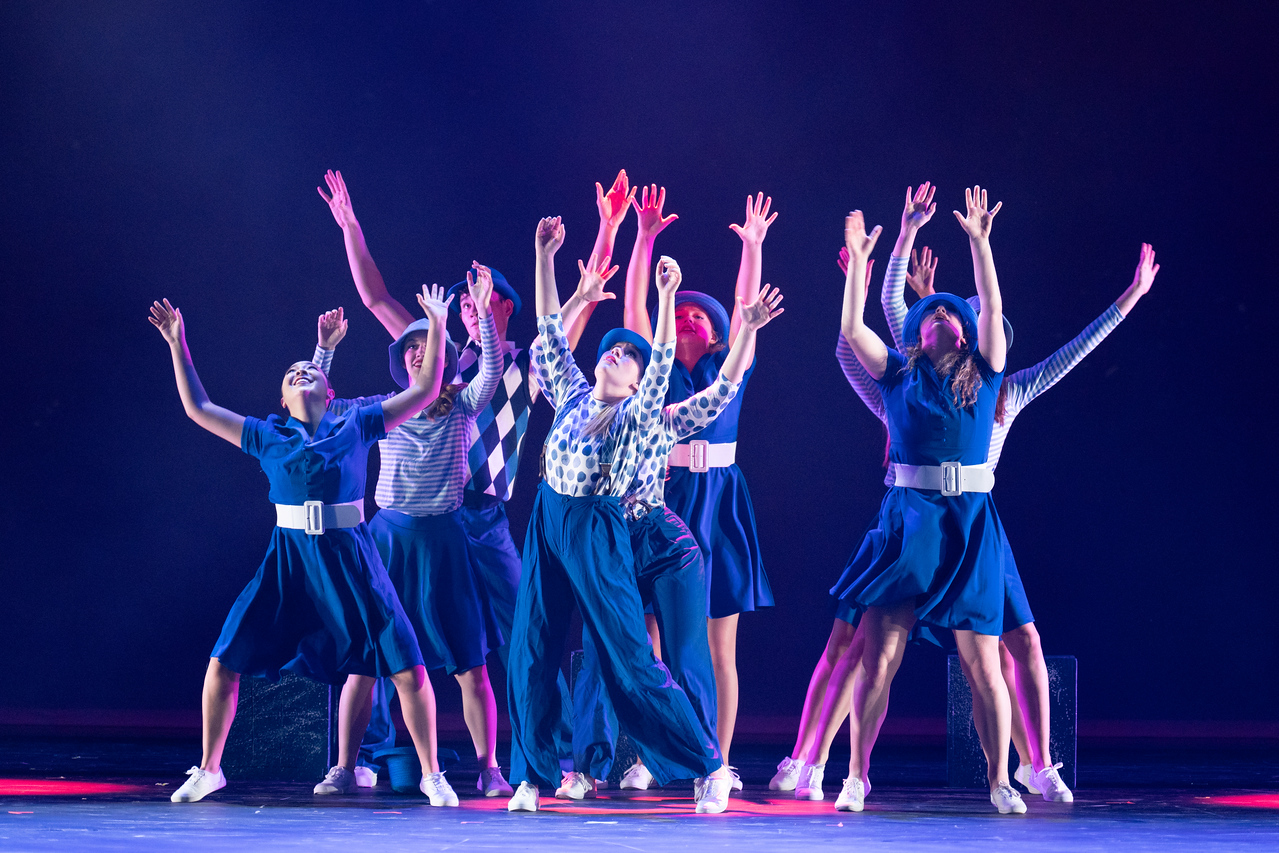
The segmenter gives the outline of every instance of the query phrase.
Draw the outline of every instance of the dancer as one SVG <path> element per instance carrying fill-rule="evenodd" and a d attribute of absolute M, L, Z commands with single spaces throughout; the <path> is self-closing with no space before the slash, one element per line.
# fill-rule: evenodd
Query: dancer
<path fill-rule="evenodd" d="M 706 577 L 700 546 L 680 518 L 663 503 L 668 454 L 675 443 L 708 426 L 732 400 L 749 364 L 753 362 L 757 330 L 783 312 L 780 293 L 765 286 L 754 304 L 740 306 L 743 326 L 715 382 L 683 402 L 667 405 L 661 410 L 660 439 L 642 460 L 632 488 L 623 496 L 635 565 L 635 578 L 641 601 L 652 610 L 662 645 L 652 647 L 655 655 L 666 664 L 689 699 L 709 739 L 717 739 L 715 680 L 708 645 L 705 606 Z M 589 634 L 583 634 L 584 661 L 574 686 L 574 757 L 578 772 L 567 775 L 555 797 L 577 799 L 594 795 L 594 779 L 606 778 L 611 768 L 618 728 L 615 714 L 602 685 L 597 655 Z M 628 771 L 632 777 L 644 766 L 641 759 Z M 601 355 L 612 341 L 608 335 L 601 344 Z M 695 798 L 702 782 L 697 780 Z"/>
<path fill-rule="evenodd" d="M 990 225 L 1000 206 L 988 207 L 985 193 L 978 187 L 966 191 L 967 215 L 954 214 L 969 237 L 982 313 L 979 321 L 966 301 L 942 293 L 918 302 L 904 325 L 905 356 L 890 349 L 863 323 L 866 261 L 881 229 L 867 236 L 860 210 L 846 218 L 846 244 L 850 254 L 842 327 L 851 348 L 883 393 L 897 478 L 881 505 L 878 525 L 869 531 L 841 580 L 841 598 L 864 609 L 865 644 L 861 669 L 854 675 L 852 752 L 849 775 L 837 806 L 856 811 L 862 808 L 867 757 L 911 628 L 919 621 L 952 630 L 974 694 L 975 721 L 987 760 L 991 801 L 1001 813 L 1024 812 L 1026 806 L 1008 782 L 1009 697 L 1000 671 L 998 636 L 1002 628 L 1003 533 L 989 492 L 994 478 L 984 467 L 1006 352 L 1001 300 L 989 242 Z M 936 208 L 931 204 L 902 225 L 923 226 Z"/>
<path fill-rule="evenodd" d="M 390 432 L 380 444 L 381 471 L 375 496 L 380 509 L 368 526 L 415 631 L 428 671 L 442 668 L 455 677 L 465 695 L 484 697 L 483 716 L 467 720 L 482 770 L 476 787 L 491 797 L 507 786 L 496 763 L 495 703 L 484 662 L 489 651 L 503 644 L 496 618 L 469 559 L 467 538 L 460 517 L 463 484 L 468 474 L 466 459 L 478 413 L 488 406 L 499 379 L 501 360 L 489 303 L 494 284 L 489 268 L 474 262 L 475 277 L 468 273 L 466 283 L 476 314 L 484 346 L 480 372 L 475 382 L 448 385 L 428 409 Z M 430 319 L 414 321 L 388 349 L 392 378 L 403 387 L 429 333 Z M 385 686 L 356 713 L 347 714 L 354 737 L 363 737 L 375 703 L 379 719 L 389 719 L 388 697 Z M 353 767 L 336 766 L 315 789 L 316 794 L 350 793 L 357 787 Z M 381 396 L 335 401 L 331 408 L 336 413 L 389 398 Z M 457 352 L 446 339 L 444 373 L 451 376 L 457 365 Z"/>
<path fill-rule="evenodd" d="M 179 393 L 188 416 L 200 426 L 258 459 L 271 485 L 270 496 L 276 505 L 277 521 L 265 559 L 234 604 L 211 655 L 203 690 L 203 758 L 171 797 L 172 802 L 196 802 L 226 785 L 220 762 L 235 712 L 241 674 L 278 679 L 283 668 L 335 685 L 353 675 L 367 679 L 389 675 L 395 683 L 423 770 L 420 788 L 432 799 L 449 786 L 437 768 L 434 698 L 414 635 L 362 519 L 367 447 L 431 403 L 438 395 L 442 365 L 444 305 L 433 303 L 440 316 L 407 390 L 382 403 L 355 409 L 338 418 L 326 410 L 334 394 L 324 373 L 311 362 L 298 362 L 287 370 L 281 388 L 281 402 L 290 417 L 270 416 L 266 421 L 240 415 L 212 403 L 198 378 L 187 346 L 183 315 L 166 300 L 152 304 L 150 320 L 169 344 Z M 339 764 L 353 765 L 355 746 L 346 736 L 339 736 Z"/>
<path fill-rule="evenodd" d="M 726 764 L 729 760 L 738 707 L 736 643 L 739 614 L 774 604 L 760 551 L 752 502 L 743 474 L 734 461 L 741 400 L 754 367 L 752 363 L 745 372 L 737 397 L 711 425 L 677 444 L 671 454 L 666 499 L 668 506 L 685 522 L 701 546 L 708 574 L 708 633 L 717 689 L 718 741 Z M 731 319 L 721 303 L 705 293 L 682 291 L 676 296 L 677 350 L 666 402 L 678 403 L 715 382 L 743 325 L 740 306 L 755 303 L 760 290 L 763 240 L 777 213 L 770 214 L 771 200 L 762 194 L 747 199 L 745 224 L 729 226 L 742 239 L 742 253 L 736 285 L 736 305 Z M 639 222 L 627 277 L 624 312 L 626 327 L 652 340 L 652 323 L 646 308 L 653 245 L 656 237 L 676 216 L 663 216 L 666 188 L 646 187 L 635 205 Z M 652 777 L 639 763 L 623 778 L 622 787 L 645 789 Z M 733 771 L 733 790 L 742 789 L 741 779 Z"/>
<path fill-rule="evenodd" d="M 681 280 L 677 264 L 664 257 L 659 274 L 660 311 L 655 351 L 640 336 L 622 329 L 609 334 L 614 341 L 595 367 L 596 385 L 590 386 L 568 350 L 555 283 L 553 258 L 565 238 L 559 217 L 540 220 L 536 234 L 536 298 L 541 348 L 535 364 L 541 387 L 558 411 L 543 451 L 544 481 L 540 484 L 530 520 L 510 654 L 509 703 L 512 728 L 512 778 L 521 784 L 507 806 L 512 811 L 537 811 L 540 789 L 562 777 L 553 731 L 563 712 L 555 685 L 572 607 L 582 612 L 583 630 L 599 653 L 605 688 L 620 720 L 661 779 L 710 777 L 696 806 L 699 813 L 724 811 L 729 776 L 714 742 L 703 733 L 687 697 L 653 655 L 643 629 L 642 609 L 633 574 L 633 557 L 621 499 L 632 486 L 641 461 L 659 438 L 661 401 L 674 353 L 674 294 Z M 576 314 L 580 304 L 598 296 L 616 268 L 592 256 L 589 268 L 578 261 L 582 275 L 576 294 L 564 305 L 565 314 Z"/>

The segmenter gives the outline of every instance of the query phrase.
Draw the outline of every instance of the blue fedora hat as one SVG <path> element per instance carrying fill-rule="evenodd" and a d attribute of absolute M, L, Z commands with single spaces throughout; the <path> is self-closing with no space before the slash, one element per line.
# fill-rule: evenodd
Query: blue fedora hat
<path fill-rule="evenodd" d="M 646 370 L 652 355 L 652 348 L 650 344 L 642 335 L 624 328 L 615 328 L 606 333 L 599 346 L 597 353 L 597 362 L 615 345 L 621 343 L 629 343 L 635 346 L 642 356 L 642 364 L 641 371 Z"/>
<path fill-rule="evenodd" d="M 902 332 L 903 343 L 907 346 L 918 344 L 920 337 L 920 326 L 924 317 L 934 311 L 939 304 L 943 306 L 959 319 L 966 339 L 972 344 L 977 340 L 977 322 L 976 313 L 967 301 L 951 293 L 939 292 L 923 297 L 911 307 L 904 322 Z"/>
<path fill-rule="evenodd" d="M 404 331 L 388 348 L 390 373 L 395 382 L 404 389 L 408 389 L 412 383 L 405 367 L 403 354 L 406 341 L 413 332 L 428 332 L 430 328 L 430 318 L 423 318 L 409 324 Z M 445 342 L 445 364 L 441 379 L 442 384 L 451 384 L 456 376 L 458 360 L 458 353 L 456 347 L 446 333 Z"/>
<path fill-rule="evenodd" d="M 512 316 L 516 315 L 521 311 L 522 301 L 503 275 L 495 269 L 490 268 L 495 291 L 503 298 L 513 302 Z M 448 289 L 448 295 L 455 297 L 450 307 L 453 312 L 460 313 L 460 303 L 461 295 L 468 293 L 465 278 Z"/>
<path fill-rule="evenodd" d="M 1013 328 L 1005 313 L 1001 317 L 1003 324 L 1006 341 L 1006 347 L 1010 349 L 1013 342 Z M 972 296 L 966 300 L 979 317 L 981 308 L 979 296 Z"/>

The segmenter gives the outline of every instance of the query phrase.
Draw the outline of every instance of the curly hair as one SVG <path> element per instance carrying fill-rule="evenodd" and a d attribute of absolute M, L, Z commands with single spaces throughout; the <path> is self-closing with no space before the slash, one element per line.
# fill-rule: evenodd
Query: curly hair
<path fill-rule="evenodd" d="M 432 418 L 441 418 L 446 416 L 452 411 L 457 395 L 465 388 L 467 384 L 451 384 L 442 387 L 436 400 L 426 410 L 427 415 Z"/>
<path fill-rule="evenodd" d="M 966 344 L 957 351 L 946 354 L 934 367 L 940 377 L 951 377 L 951 390 L 955 404 L 961 408 L 971 407 L 977 400 L 978 392 L 982 386 L 981 375 L 972 350 Z M 926 356 L 921 345 L 915 344 L 906 348 L 907 361 L 901 372 L 908 373 L 914 370 L 919 359 Z"/>

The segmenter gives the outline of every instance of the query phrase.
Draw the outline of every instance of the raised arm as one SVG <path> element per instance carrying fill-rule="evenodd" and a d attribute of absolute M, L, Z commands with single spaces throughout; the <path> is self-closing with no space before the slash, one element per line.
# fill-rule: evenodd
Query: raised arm
<path fill-rule="evenodd" d="M 342 308 L 338 308 L 322 313 L 317 320 L 317 344 L 312 360 L 325 374 L 329 375 L 336 346 L 344 337 L 347 331 L 349 322 L 344 317 L 344 312 Z"/>
<path fill-rule="evenodd" d="M 616 299 L 616 294 L 606 291 L 605 286 L 618 270 L 617 266 L 609 266 L 610 259 L 606 257 L 601 260 L 592 255 L 588 264 L 584 264 L 579 258 L 578 263 L 580 274 L 579 283 L 573 295 L 562 305 L 561 312 L 565 323 L 570 323 L 588 311 L 592 311 L 596 303 L 600 301 Z"/>
<path fill-rule="evenodd" d="M 161 302 L 154 302 L 148 320 L 160 331 L 170 348 L 177 386 L 186 414 L 201 427 L 240 448 L 245 417 L 211 403 L 194 367 L 185 338 L 184 321 L 180 311 L 165 299 Z"/>
<path fill-rule="evenodd" d="M 327 194 L 318 186 L 317 191 L 328 205 L 338 225 L 342 228 L 348 261 L 352 275 L 363 304 L 373 313 L 393 338 L 398 338 L 414 318 L 404 306 L 389 295 L 383 279 L 370 254 L 361 228 L 354 215 L 350 197 L 340 171 L 329 170 L 324 177 L 331 194 Z"/>
<path fill-rule="evenodd" d="M 1120 312 L 1126 317 L 1141 298 L 1149 291 L 1154 279 L 1160 268 L 1155 262 L 1155 253 L 1151 245 L 1142 243 L 1139 263 L 1132 283 L 1115 303 Z"/>
<path fill-rule="evenodd" d="M 659 261 L 657 272 L 658 309 L 657 322 L 653 338 L 654 346 L 673 343 L 676 338 L 675 310 L 674 297 L 682 281 L 682 273 L 676 261 L 668 256 L 662 256 Z"/>
<path fill-rule="evenodd" d="M 564 242 L 565 230 L 560 217 L 546 217 L 539 221 L 535 234 L 535 304 L 537 317 L 543 317 L 560 313 L 561 307 L 556 287 L 554 268 L 554 256 Z"/>
<path fill-rule="evenodd" d="M 994 217 L 1002 206 L 1002 201 L 992 209 L 988 208 L 987 191 L 976 186 L 965 191 L 967 214 L 962 216 L 958 211 L 952 211 L 969 238 L 977 290 L 981 305 L 978 320 L 978 344 L 982 356 L 993 370 L 1001 373 L 1005 368 L 1007 347 L 1002 320 L 1002 302 L 989 241 L 990 230 Z"/>
<path fill-rule="evenodd" d="M 771 197 L 765 198 L 761 191 L 754 199 L 747 197 L 745 223 L 740 226 L 734 223 L 729 226 L 742 240 L 742 255 L 735 290 L 736 301 L 730 329 L 730 344 L 736 339 L 741 322 L 738 308 L 744 304 L 754 304 L 759 292 L 762 273 L 762 245 L 768 229 L 777 217 L 777 213 L 768 214 L 771 207 Z"/>
<path fill-rule="evenodd" d="M 474 276 L 468 271 L 466 279 L 469 294 L 475 307 L 481 333 L 481 345 L 480 368 L 474 380 L 469 383 L 459 396 L 460 405 L 468 412 L 473 413 L 482 409 L 491 402 L 501 377 L 503 360 L 503 352 L 497 336 L 496 325 L 491 313 L 490 306 L 493 285 L 490 268 L 473 261 Z"/>
<path fill-rule="evenodd" d="M 624 307 L 624 327 L 641 335 L 651 343 L 654 338 L 647 308 L 647 298 L 654 242 L 657 236 L 665 227 L 678 218 L 675 213 L 662 217 L 666 194 L 665 188 L 653 185 L 644 188 L 639 202 L 632 200 L 638 219 L 636 238 L 627 270 Z"/>
<path fill-rule="evenodd" d="M 866 279 L 869 256 L 882 230 L 882 226 L 876 226 L 870 233 L 866 234 L 863 212 L 856 210 L 849 213 L 845 221 L 845 244 L 848 254 L 841 325 L 842 333 L 856 356 L 871 377 L 877 380 L 883 377 L 887 366 L 887 348 L 877 334 L 864 324 L 864 312 L 868 288 Z"/>
<path fill-rule="evenodd" d="M 601 258 L 610 258 L 614 253 L 616 234 L 635 195 L 635 189 L 629 187 L 627 173 L 621 169 L 608 192 L 596 181 L 596 198 L 600 221 L 592 255 Z M 594 303 L 588 303 L 578 312 L 571 315 L 566 311 L 563 315 L 570 350 L 574 350 L 595 308 Z"/>
<path fill-rule="evenodd" d="M 438 397 L 445 367 L 444 343 L 447 336 L 446 328 L 448 307 L 454 297 L 445 298 L 446 290 L 437 283 L 429 287 L 425 285 L 417 301 L 430 320 L 424 354 L 409 371 L 413 385 L 382 403 L 385 428 L 388 432 L 422 411 Z"/>
<path fill-rule="evenodd" d="M 784 296 L 779 291 L 766 284 L 752 304 L 742 304 L 742 298 L 738 295 L 735 313 L 741 320 L 740 328 L 722 367 L 722 372 L 732 383 L 740 383 L 755 357 L 756 339 L 756 332 L 773 319 L 783 313 L 785 309 L 779 306 Z"/>

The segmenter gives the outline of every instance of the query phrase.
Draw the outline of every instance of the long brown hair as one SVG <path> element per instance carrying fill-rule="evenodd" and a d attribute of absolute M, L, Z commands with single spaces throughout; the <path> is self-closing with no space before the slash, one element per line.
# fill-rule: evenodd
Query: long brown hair
<path fill-rule="evenodd" d="M 432 418 L 441 418 L 447 416 L 452 410 L 455 404 L 455 399 L 462 390 L 466 388 L 466 384 L 451 384 L 442 387 L 437 398 L 427 409 L 427 415 Z"/>
<path fill-rule="evenodd" d="M 947 353 L 934 368 L 940 377 L 951 377 L 953 399 L 956 405 L 962 408 L 968 408 L 975 403 L 982 384 L 981 374 L 972 351 L 966 344 L 957 351 Z M 919 359 L 926 356 L 921 345 L 913 344 L 906 348 L 907 361 L 902 372 L 910 372 L 914 370 Z"/>

